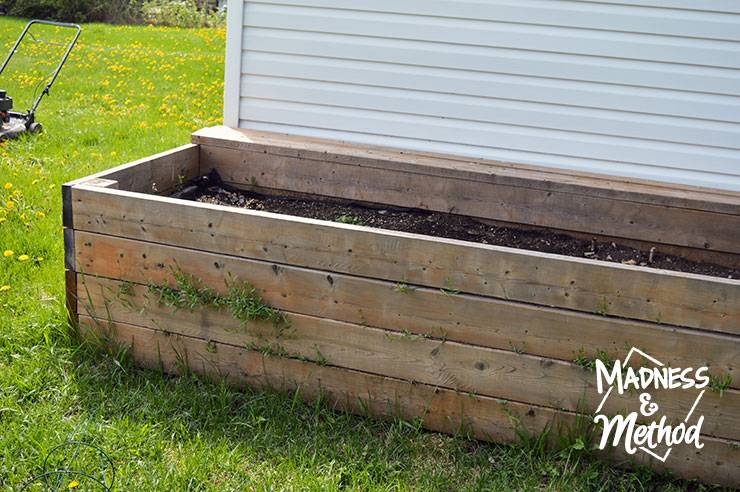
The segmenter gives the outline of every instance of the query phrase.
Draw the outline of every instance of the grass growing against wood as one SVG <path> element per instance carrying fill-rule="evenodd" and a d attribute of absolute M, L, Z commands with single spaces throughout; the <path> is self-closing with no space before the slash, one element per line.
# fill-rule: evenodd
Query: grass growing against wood
<path fill-rule="evenodd" d="M 116 490 L 170 491 L 175 490 L 594 490 L 679 490 L 689 486 L 645 472 L 627 473 L 599 463 L 573 447 L 552 454 L 531 442 L 510 446 L 484 444 L 463 438 L 423 432 L 418 423 L 395 420 L 385 422 L 334 412 L 325 403 L 304 404 L 294 395 L 234 390 L 222 384 L 207 383 L 192 374 L 177 378 L 133 367 L 122 350 L 101 351 L 80 342 L 65 323 L 60 186 L 63 182 L 188 142 L 191 130 L 221 122 L 224 31 L 94 25 L 85 25 L 82 39 L 38 115 L 46 130 L 40 137 L 0 144 L 0 324 L 0 490 L 14 490 L 41 469 L 43 458 L 52 447 L 71 439 L 86 441 L 105 449 L 117 467 Z M 36 84 L 53 67 L 52 46 L 34 44 L 20 53 L 0 82 L 15 97 L 19 109 L 27 107 Z M 0 49 L 6 51 L 26 21 L 0 17 Z M 236 312 L 251 313 L 249 301 Z"/>
<path fill-rule="evenodd" d="M 234 318 L 244 323 L 257 320 L 270 322 L 277 328 L 281 330 L 290 326 L 288 320 L 283 312 L 266 304 L 257 292 L 256 288 L 247 282 L 232 279 L 227 282 L 227 294 L 221 294 L 215 290 L 203 285 L 203 282 L 178 268 L 174 268 L 172 273 L 175 283 L 174 287 L 167 284 L 160 285 L 152 284 L 148 286 L 149 292 L 157 296 L 158 302 L 178 309 L 185 308 L 191 310 L 209 307 L 219 309 L 227 309 Z"/>

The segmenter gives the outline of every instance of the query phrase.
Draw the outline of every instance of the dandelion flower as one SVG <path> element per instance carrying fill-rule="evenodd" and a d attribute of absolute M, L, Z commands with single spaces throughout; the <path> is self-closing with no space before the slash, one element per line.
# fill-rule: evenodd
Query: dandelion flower
<path fill-rule="evenodd" d="M 29 258 L 29 256 L 25 254 L 23 254 L 18 257 L 18 261 L 24 262 L 28 260 Z"/>
<path fill-rule="evenodd" d="M 0 292 L 2 292 L 9 291 L 11 288 L 11 286 L 6 284 L 7 285 L 4 285 L 0 286 Z"/>
<path fill-rule="evenodd" d="M 13 209 L 15 205 L 13 201 L 12 200 L 8 200 L 6 203 L 6 207 L 8 210 L 12 210 Z"/>
<path fill-rule="evenodd" d="M 5 250 L 3 254 L 4 257 L 10 257 L 14 255 L 14 252 L 11 250 Z"/>
<path fill-rule="evenodd" d="M 10 190 L 13 186 L 13 184 L 9 182 L 8 182 L 4 184 L 4 189 L 6 190 Z"/>
<path fill-rule="evenodd" d="M 68 489 L 73 490 L 78 488 L 80 484 L 79 483 L 79 482 L 75 480 L 71 480 L 68 485 Z"/>
<path fill-rule="evenodd" d="M 45 213 L 42 211 L 37 211 L 35 215 L 37 219 L 41 219 L 45 218 Z"/>

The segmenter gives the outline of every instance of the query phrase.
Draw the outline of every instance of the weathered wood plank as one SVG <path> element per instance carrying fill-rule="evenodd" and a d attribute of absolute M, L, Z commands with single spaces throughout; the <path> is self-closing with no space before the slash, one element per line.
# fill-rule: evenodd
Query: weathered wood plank
<path fill-rule="evenodd" d="M 290 329 L 277 329 L 269 323 L 253 322 L 243 325 L 226 312 L 206 309 L 193 311 L 178 310 L 158 305 L 157 299 L 147 296 L 145 287 L 131 287 L 131 295 L 120 295 L 120 291 L 107 292 L 102 284 L 87 283 L 88 277 L 82 277 L 79 296 L 82 302 L 79 309 L 103 322 L 118 321 L 241 346 L 264 346 L 278 352 L 355 370 L 419 382 L 462 392 L 520 401 L 558 409 L 592 411 L 598 407 L 602 399 L 595 389 L 595 374 L 571 363 L 443 340 L 409 336 L 405 334 L 318 317 L 289 313 Z M 706 417 L 703 432 L 708 435 L 734 439 L 740 438 L 740 392 L 728 389 L 721 398 L 717 393 L 707 392 L 695 410 Z M 698 391 L 656 391 L 651 392 L 661 411 L 670 420 L 682 421 L 693 405 Z M 637 394 L 614 394 L 605 401 L 604 412 L 612 415 L 626 411 L 638 411 L 640 403 Z"/>
<path fill-rule="evenodd" d="M 82 183 L 94 185 L 96 181 L 105 180 L 118 183 L 111 187 L 123 190 L 145 193 L 162 194 L 168 193 L 181 183 L 198 176 L 200 172 L 199 161 L 199 146 L 194 144 L 188 144 L 170 150 L 115 167 L 65 184 L 64 187 L 69 188 Z"/>
<path fill-rule="evenodd" d="M 699 367 L 707 364 L 715 375 L 731 374 L 734 388 L 740 385 L 737 363 L 740 358 L 740 337 L 629 320 L 580 313 L 462 294 L 450 295 L 438 289 L 419 288 L 370 279 L 254 260 L 235 258 L 79 232 L 78 261 L 85 272 L 115 279 L 123 279 L 140 283 L 169 281 L 172 269 L 178 265 L 213 288 L 223 288 L 227 274 L 256 285 L 267 303 L 283 310 L 488 347 L 521 352 L 569 361 L 575 360 L 582 348 L 584 356 L 594 358 L 599 351 L 607 352 L 612 359 L 623 358 L 631 347 L 636 346 L 669 365 Z"/>
<path fill-rule="evenodd" d="M 469 293 L 542 305 L 736 334 L 740 333 L 740 281 L 673 272 L 431 237 L 234 208 L 78 185 L 72 189 L 75 229 L 245 257 L 438 288 L 447 287 Z"/>
<path fill-rule="evenodd" d="M 740 197 L 733 191 L 638 179 L 532 165 L 473 158 L 451 154 L 443 154 L 352 143 L 342 141 L 255 130 L 215 126 L 198 130 L 192 134 L 192 142 L 207 147 L 214 146 L 248 151 L 265 152 L 288 156 L 303 156 L 309 159 L 411 170 L 418 170 L 422 164 L 429 174 L 435 172 L 442 176 L 476 176 L 481 173 L 491 175 L 488 179 L 503 184 L 531 187 L 551 191 L 585 192 L 597 196 L 687 208 L 733 213 L 740 204 Z"/>
<path fill-rule="evenodd" d="M 130 353 L 138 364 L 154 369 L 178 373 L 184 360 L 189 369 L 217 380 L 224 379 L 233 384 L 287 391 L 298 391 L 302 398 L 312 400 L 321 395 L 337 410 L 380 416 L 392 416 L 404 419 L 421 418 L 424 428 L 449 433 L 464 431 L 475 438 L 499 442 L 513 442 L 517 439 L 515 429 L 522 429 L 536 436 L 548 425 L 559 431 L 578 426 L 575 414 L 515 402 L 462 394 L 431 386 L 284 358 L 269 357 L 231 345 L 170 334 L 122 323 L 100 324 L 83 315 L 81 321 L 83 334 L 130 347 Z M 698 450 L 684 446 L 675 447 L 670 458 L 665 464 L 642 453 L 630 457 L 616 447 L 603 455 L 621 464 L 635 462 L 662 470 L 669 470 L 683 478 L 697 478 L 709 483 L 732 486 L 740 482 L 740 451 L 734 442 L 704 437 L 704 449 Z"/>
<path fill-rule="evenodd" d="M 740 253 L 740 195 L 713 195 L 714 201 L 687 200 L 672 198 L 664 193 L 655 198 L 645 191 L 666 191 L 661 187 L 647 188 L 642 194 L 626 191 L 617 196 L 608 186 L 610 196 L 604 196 L 604 183 L 591 178 L 591 186 L 577 188 L 552 185 L 563 174 L 546 173 L 524 179 L 521 169 L 516 180 L 503 183 L 490 165 L 462 171 L 457 161 L 434 160 L 404 153 L 371 153 L 359 158 L 356 153 L 346 154 L 346 147 L 337 147 L 330 141 L 309 151 L 301 150 L 273 138 L 265 143 L 216 139 L 195 134 L 194 141 L 201 143 L 201 166 L 204 172 L 215 167 L 227 182 L 242 184 L 255 182 L 261 186 L 398 206 L 456 213 L 468 216 L 668 244 L 736 253 Z"/>

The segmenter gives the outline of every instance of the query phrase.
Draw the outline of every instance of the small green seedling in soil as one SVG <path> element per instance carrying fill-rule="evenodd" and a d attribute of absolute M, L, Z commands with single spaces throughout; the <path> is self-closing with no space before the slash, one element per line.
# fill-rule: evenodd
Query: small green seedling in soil
<path fill-rule="evenodd" d="M 341 215 L 334 220 L 337 222 L 346 224 L 359 225 L 363 225 L 363 221 L 358 217 L 350 215 Z"/>

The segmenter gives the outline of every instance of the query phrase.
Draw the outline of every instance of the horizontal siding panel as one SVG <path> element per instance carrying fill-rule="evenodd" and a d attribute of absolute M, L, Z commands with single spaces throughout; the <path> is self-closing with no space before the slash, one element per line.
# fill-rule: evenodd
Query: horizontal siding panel
<path fill-rule="evenodd" d="M 665 9 L 671 11 L 667 9 L 723 13 L 740 13 L 740 3 L 736 0 L 575 0 L 580 3 L 613 5 L 614 4 L 642 7 L 655 7 Z"/>
<path fill-rule="evenodd" d="M 740 123 L 740 97 L 685 92 L 638 87 L 565 80 L 538 78 L 427 67 L 273 53 L 245 52 L 243 66 L 242 90 L 248 90 L 250 76 L 268 76 L 278 78 L 319 80 L 350 85 L 365 85 L 448 94 L 455 94 L 518 101 L 524 101 L 670 116 Z"/>
<path fill-rule="evenodd" d="M 321 106 L 331 106 L 427 116 L 466 121 L 571 131 L 575 132 L 721 147 L 736 149 L 740 148 L 740 124 L 718 123 L 677 118 L 625 113 L 516 101 L 502 101 L 497 99 L 445 94 L 434 94 L 434 103 L 429 105 L 430 95 L 425 92 L 301 80 L 253 76 L 243 78 L 242 97 L 304 103 Z"/>
<path fill-rule="evenodd" d="M 359 5 L 344 0 L 291 0 L 290 5 L 347 10 L 362 10 L 410 15 L 417 15 L 523 24 L 539 25 L 674 36 L 736 41 L 740 41 L 740 16 L 728 16 L 710 12 L 688 11 L 675 11 L 650 7 L 636 8 L 624 5 L 609 5 L 573 1 L 531 0 L 506 1 L 502 0 L 471 1 L 419 0 L 377 0 Z M 282 4 L 282 1 L 262 1 L 251 3 L 266 4 Z"/>
<path fill-rule="evenodd" d="M 625 162 L 648 165 L 659 165 L 663 162 L 670 162 L 672 167 L 692 170 L 697 160 L 711 154 L 711 158 L 704 170 L 729 173 L 740 172 L 740 153 L 721 149 L 698 148 L 693 146 L 583 134 L 576 134 L 562 131 L 526 128 L 396 113 L 391 114 L 376 111 L 242 98 L 241 113 L 257 121 L 284 124 L 299 121 L 305 126 L 362 133 L 375 132 L 386 135 L 400 135 L 411 138 L 448 142 L 452 141 L 480 147 L 486 146 L 567 156 L 579 156 L 595 160 L 611 160 L 617 155 Z"/>
<path fill-rule="evenodd" d="M 732 68 L 740 67 L 740 53 L 734 43 L 720 41 L 588 30 L 470 20 L 424 17 L 422 23 L 417 17 L 360 11 L 348 11 L 250 3 L 244 11 L 245 26 L 285 30 L 293 30 L 419 41 L 437 41 L 443 31 L 445 43 L 555 53 L 567 53 L 592 56 Z"/>
<path fill-rule="evenodd" d="M 354 132 L 343 130 L 338 131 L 291 124 L 278 124 L 249 120 L 241 120 L 239 127 L 320 138 L 350 141 L 360 144 L 376 145 L 432 152 L 445 153 L 471 157 L 545 166 L 578 171 L 603 173 L 618 176 L 647 179 L 700 186 L 718 187 L 718 175 L 698 169 L 686 170 L 655 166 L 648 166 L 606 161 L 595 161 L 578 157 L 564 157 L 527 151 L 519 152 L 506 149 L 487 148 L 420 139 L 405 138 L 392 135 L 383 135 Z M 722 188 L 740 191 L 740 176 L 721 175 Z"/>
<path fill-rule="evenodd" d="M 238 107 L 238 125 L 251 128 L 477 157 L 740 190 L 740 2 L 665 0 L 580 1 L 576 0 L 372 0 L 258 0 L 244 3 L 242 33 L 230 30 L 229 37 L 240 36 L 242 58 L 236 66 L 238 100 L 224 101 L 228 107 Z"/>
<path fill-rule="evenodd" d="M 628 60 L 604 59 L 567 54 L 538 53 L 516 50 L 451 45 L 443 43 L 380 39 L 321 33 L 306 33 L 254 28 L 245 29 L 244 49 L 250 51 L 269 52 L 417 66 L 438 67 L 457 70 L 518 75 L 615 84 L 622 85 L 740 96 L 740 71 L 717 68 L 676 65 Z"/>

